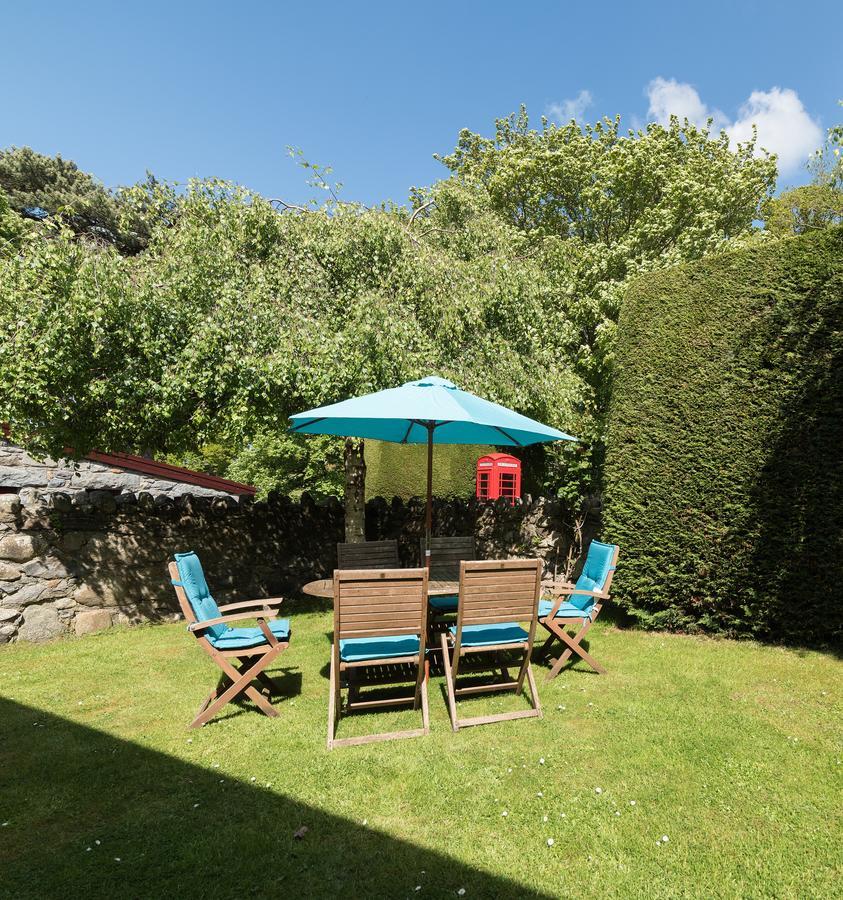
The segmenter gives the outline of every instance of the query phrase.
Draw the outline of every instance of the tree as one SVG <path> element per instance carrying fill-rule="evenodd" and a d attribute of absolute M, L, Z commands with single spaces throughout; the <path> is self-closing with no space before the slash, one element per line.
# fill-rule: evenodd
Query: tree
<path fill-rule="evenodd" d="M 189 184 L 170 223 L 155 222 L 147 250 L 127 259 L 110 247 L 81 245 L 67 229 L 23 252 L 5 255 L 0 273 L 0 327 L 8 337 L 0 346 L 0 417 L 11 424 L 13 437 L 37 452 L 57 454 L 70 445 L 80 454 L 93 447 L 181 454 L 215 442 L 231 448 L 243 466 L 261 452 L 288 460 L 287 469 L 310 471 L 324 483 L 339 470 L 310 464 L 326 457 L 325 442 L 285 436 L 288 414 L 347 396 L 390 386 L 436 371 L 492 398 L 570 431 L 577 431 L 580 382 L 565 359 L 557 357 L 551 340 L 558 317 L 551 285 L 527 250 L 524 236 L 478 205 L 472 193 L 448 182 L 433 192 L 441 207 L 426 221 L 402 211 L 370 210 L 339 203 L 328 211 L 280 212 L 264 199 L 219 181 Z M 305 478 L 284 487 L 309 488 Z M 464 222 L 460 231 L 450 227 L 455 217 Z"/>
<path fill-rule="evenodd" d="M 135 253 L 142 249 L 148 236 L 148 227 L 141 217 L 127 214 L 128 210 L 123 209 L 120 195 L 113 194 L 89 174 L 82 172 L 74 162 L 59 155 L 52 157 L 40 154 L 28 147 L 12 147 L 0 152 L 0 194 L 4 195 L 11 209 L 26 218 L 37 221 L 58 217 L 79 236 L 115 245 L 122 253 Z"/>
<path fill-rule="evenodd" d="M 440 158 L 459 181 L 478 187 L 503 219 L 530 237 L 531 251 L 557 286 L 568 339 L 565 350 L 592 389 L 589 402 L 597 429 L 593 436 L 599 439 L 609 391 L 615 327 L 626 286 L 631 276 L 718 251 L 737 237 L 748 235 L 765 199 L 771 195 L 777 171 L 774 157 L 755 158 L 754 140 L 730 149 L 727 137 L 673 118 L 668 127 L 655 124 L 622 135 L 619 118 L 582 126 L 573 121 L 560 127 L 543 119 L 540 130 L 531 129 L 525 108 L 520 113 L 497 121 L 494 139 L 463 130 L 454 153 Z"/>
<path fill-rule="evenodd" d="M 839 154 L 843 144 L 843 124 L 829 128 L 825 144 L 811 155 L 806 167 L 812 176 L 812 183 L 783 192 L 779 197 L 771 199 L 766 205 L 765 229 L 775 235 L 800 234 L 828 227 L 843 222 L 843 160 Z"/>

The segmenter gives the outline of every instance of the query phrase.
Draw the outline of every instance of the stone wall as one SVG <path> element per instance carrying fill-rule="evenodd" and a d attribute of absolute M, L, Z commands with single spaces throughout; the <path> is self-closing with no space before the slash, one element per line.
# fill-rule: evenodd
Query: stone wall
<path fill-rule="evenodd" d="M 174 497 L 186 495 L 214 497 L 221 496 L 222 492 L 201 486 L 168 480 L 87 459 L 77 461 L 45 459 L 37 460 L 17 445 L 0 440 L 0 489 L 21 492 L 48 494 L 56 492 L 75 494 L 82 491 L 101 490 L 134 493 L 148 492 L 153 494 Z"/>
<path fill-rule="evenodd" d="M 179 496 L 175 497 L 93 491 L 71 495 L 59 492 L 0 495 L 0 644 L 15 640 L 45 640 L 69 632 L 83 634 L 121 623 L 172 619 L 178 615 L 178 605 L 165 568 L 174 552 L 195 550 L 201 557 L 212 592 L 220 603 L 269 596 L 290 597 L 290 607 L 313 601 L 299 594 L 300 586 L 311 579 L 330 576 L 336 561 L 335 544 L 343 539 L 345 513 L 336 498 L 317 504 L 305 494 L 299 503 L 277 495 L 256 503 L 250 498 Z M 564 570 L 569 544 L 565 510 L 557 500 L 527 498 L 514 506 L 470 500 L 436 501 L 434 508 L 434 534 L 475 534 L 480 557 L 541 556 L 549 569 Z M 402 564 L 418 564 L 424 516 L 424 502 L 375 499 L 367 505 L 367 539 L 398 538 Z"/>

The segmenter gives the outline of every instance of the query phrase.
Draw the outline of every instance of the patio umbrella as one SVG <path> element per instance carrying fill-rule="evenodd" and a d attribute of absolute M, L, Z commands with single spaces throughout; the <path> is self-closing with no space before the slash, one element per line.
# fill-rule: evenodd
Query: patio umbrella
<path fill-rule="evenodd" d="M 291 433 L 321 434 L 372 439 L 403 444 L 427 444 L 427 499 L 425 528 L 426 565 L 430 565 L 430 541 L 432 525 L 432 469 L 434 444 L 470 445 L 481 444 L 522 447 L 541 442 L 578 439 L 458 388 L 449 381 L 433 375 L 403 385 L 307 411 L 291 416 Z"/>

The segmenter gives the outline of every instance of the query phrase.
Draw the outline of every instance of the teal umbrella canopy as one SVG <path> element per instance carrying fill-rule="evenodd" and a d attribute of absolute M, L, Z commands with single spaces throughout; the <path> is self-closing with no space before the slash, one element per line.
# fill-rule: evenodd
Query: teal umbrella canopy
<path fill-rule="evenodd" d="M 291 416 L 291 431 L 295 433 L 345 436 L 408 444 L 491 444 L 501 446 L 526 446 L 540 442 L 562 440 L 577 441 L 574 437 L 458 388 L 451 382 L 434 375 L 403 385 L 307 411 Z"/>

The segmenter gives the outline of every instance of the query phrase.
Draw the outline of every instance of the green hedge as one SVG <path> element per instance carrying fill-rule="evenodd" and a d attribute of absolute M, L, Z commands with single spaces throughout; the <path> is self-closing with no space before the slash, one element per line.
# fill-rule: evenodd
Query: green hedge
<path fill-rule="evenodd" d="M 364 446 L 366 466 L 366 499 L 380 496 L 389 499 L 396 496 L 406 499 L 415 496 L 426 496 L 427 462 L 427 445 L 404 445 L 368 440 Z M 472 496 L 475 492 L 476 464 L 479 457 L 495 451 L 494 447 L 479 446 L 437 445 L 434 449 L 433 472 L 433 492 L 437 497 L 460 496 Z"/>
<path fill-rule="evenodd" d="M 630 288 L 620 320 L 616 375 L 607 440 L 605 535 L 622 546 L 614 597 L 645 625 L 816 644 L 839 643 L 843 622 L 843 229 L 836 228 L 806 236 L 776 240 L 639 279 Z"/>

